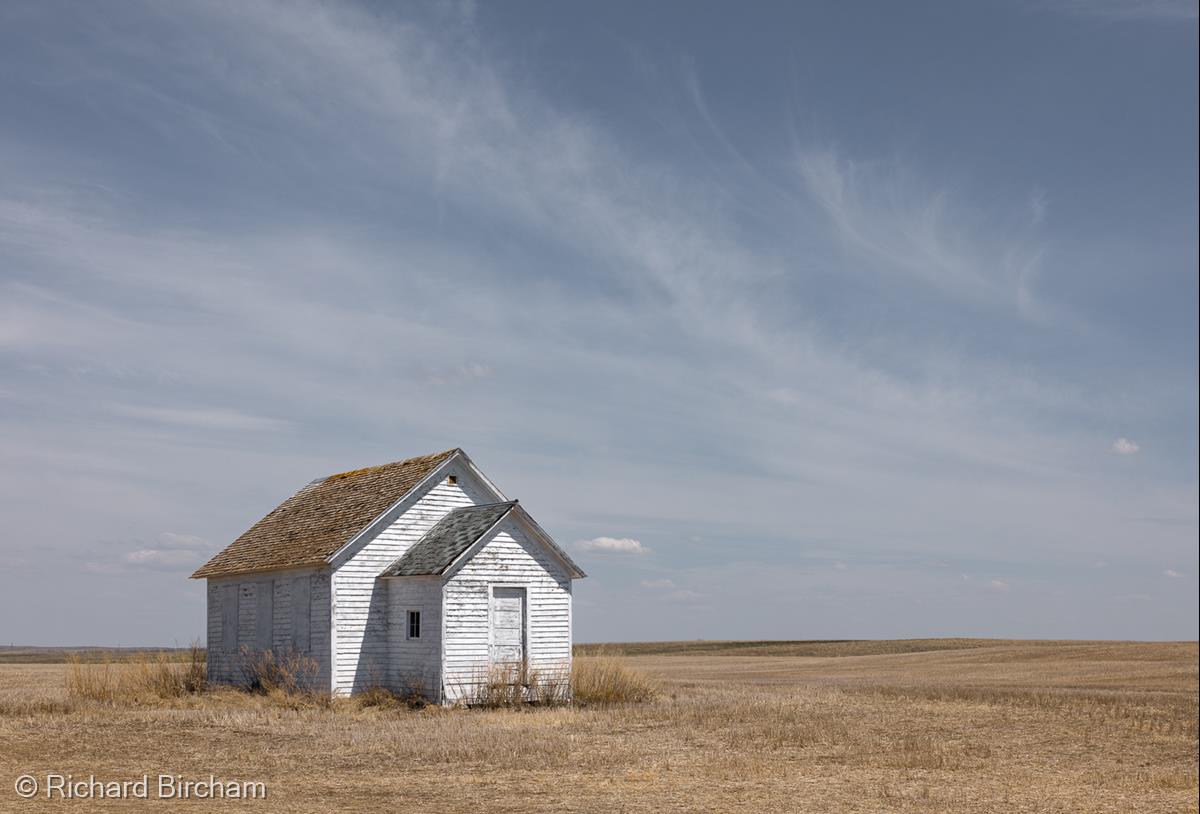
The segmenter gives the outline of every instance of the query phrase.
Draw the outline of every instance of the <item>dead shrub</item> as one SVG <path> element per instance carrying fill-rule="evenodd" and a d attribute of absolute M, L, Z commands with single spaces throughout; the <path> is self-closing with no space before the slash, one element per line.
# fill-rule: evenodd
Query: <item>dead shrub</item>
<path fill-rule="evenodd" d="M 249 691 L 275 697 L 284 696 L 307 696 L 321 694 L 318 690 L 319 665 L 316 660 L 296 651 L 276 653 L 271 650 L 258 651 L 243 647 L 239 657 L 243 686 Z"/>
<path fill-rule="evenodd" d="M 394 692 L 384 687 L 376 686 L 366 689 L 354 695 L 354 699 L 360 709 L 373 708 L 384 710 L 399 709 L 403 704 L 401 698 Z"/>
<path fill-rule="evenodd" d="M 569 671 L 564 668 L 538 668 L 525 665 L 508 664 L 491 666 L 486 670 L 481 670 L 471 680 L 456 686 L 456 696 L 467 706 L 473 708 L 497 708 L 533 705 L 560 705 L 570 702 Z"/>
<path fill-rule="evenodd" d="M 429 701 L 423 690 L 416 686 L 397 692 L 382 686 L 372 686 L 355 694 L 353 698 L 360 709 L 374 708 L 386 711 L 402 709 L 422 709 L 428 705 Z"/>
<path fill-rule="evenodd" d="M 528 677 L 526 668 L 516 665 L 492 665 L 486 671 L 482 671 L 474 677 L 472 681 L 460 688 L 459 696 L 469 708 L 497 708 L 524 705 L 528 700 Z"/>

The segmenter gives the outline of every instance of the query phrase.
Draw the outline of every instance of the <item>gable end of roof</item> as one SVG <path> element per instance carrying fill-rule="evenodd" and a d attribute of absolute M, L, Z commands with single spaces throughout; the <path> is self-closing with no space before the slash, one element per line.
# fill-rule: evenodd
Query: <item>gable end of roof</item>
<path fill-rule="evenodd" d="M 440 575 L 460 556 L 484 536 L 517 506 L 516 500 L 500 503 L 478 505 L 454 509 L 447 514 L 380 575 L 384 577 Z"/>
<path fill-rule="evenodd" d="M 511 517 L 524 524 L 533 535 L 566 569 L 572 579 L 587 577 L 586 573 L 563 551 L 517 501 L 512 501 L 463 507 L 450 511 L 398 559 L 381 573 L 381 577 L 439 576 L 456 569 L 461 559 L 502 521 Z"/>

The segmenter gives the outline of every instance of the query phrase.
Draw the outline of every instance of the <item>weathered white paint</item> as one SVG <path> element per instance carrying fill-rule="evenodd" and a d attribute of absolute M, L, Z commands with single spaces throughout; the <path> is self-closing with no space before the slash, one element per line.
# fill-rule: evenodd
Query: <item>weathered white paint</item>
<path fill-rule="evenodd" d="M 316 662 L 318 688 L 329 688 L 331 675 L 330 642 L 330 578 L 327 569 L 293 569 L 269 574 L 211 578 L 208 582 L 207 658 L 209 680 L 215 683 L 240 683 L 245 680 L 243 651 L 271 650 L 278 654 L 296 651 Z"/>
<path fill-rule="evenodd" d="M 543 674 L 569 670 L 571 661 L 571 578 L 560 560 L 534 541 L 528 529 L 511 517 L 501 522 L 446 579 L 443 588 L 443 674 L 444 698 L 451 702 L 466 700 L 493 666 L 491 646 L 493 632 L 490 612 L 496 587 L 519 587 L 525 589 L 525 659 L 528 667 Z"/>
<path fill-rule="evenodd" d="M 432 482 L 416 489 L 390 512 L 395 515 L 375 536 L 362 540 L 357 549 L 346 552 L 340 562 L 335 558 L 333 576 L 333 622 L 336 633 L 334 648 L 334 692 L 344 694 L 374 686 L 390 686 L 393 680 L 388 661 L 389 649 L 388 590 L 385 580 L 377 576 L 404 553 L 452 509 L 493 502 L 498 498 L 488 485 L 475 476 L 473 469 L 453 458 L 435 472 Z M 457 484 L 448 482 L 451 475 L 456 476 Z"/>
<path fill-rule="evenodd" d="M 524 664 L 526 629 L 526 589 L 522 587 L 491 585 L 489 646 L 490 664 L 518 669 Z"/>
<path fill-rule="evenodd" d="M 440 577 L 386 578 L 389 603 L 388 655 L 386 683 L 392 690 L 403 693 L 415 691 L 435 700 L 441 699 L 441 591 L 442 581 Z M 414 639 L 409 636 L 408 614 L 411 610 L 421 613 L 420 636 Z"/>

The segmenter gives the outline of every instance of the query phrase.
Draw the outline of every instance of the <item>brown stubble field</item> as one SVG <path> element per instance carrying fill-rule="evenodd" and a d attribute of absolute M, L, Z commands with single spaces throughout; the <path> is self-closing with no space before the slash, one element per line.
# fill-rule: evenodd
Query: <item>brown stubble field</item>
<path fill-rule="evenodd" d="M 66 697 L 63 664 L 0 663 L 0 810 L 127 810 L 147 803 L 29 802 L 17 798 L 11 785 L 18 774 L 56 772 L 118 780 L 158 772 L 264 781 L 269 799 L 235 805 L 242 810 L 293 811 L 866 812 L 1197 812 L 1197 644 L 1184 643 L 1011 642 L 980 640 L 930 640 L 923 642 L 713 643 L 613 646 L 631 666 L 655 676 L 661 690 L 656 701 L 630 706 L 513 710 L 380 709 L 341 699 L 328 708 L 225 691 L 137 705 L 78 701 Z M 154 809 L 220 810 L 235 803 L 152 801 Z"/>

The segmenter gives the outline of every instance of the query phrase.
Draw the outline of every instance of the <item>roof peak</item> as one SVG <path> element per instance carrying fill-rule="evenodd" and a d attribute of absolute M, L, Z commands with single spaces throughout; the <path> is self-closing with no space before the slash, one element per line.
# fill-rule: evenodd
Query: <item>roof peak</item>
<path fill-rule="evenodd" d="M 467 506 L 461 506 L 451 511 L 460 511 L 476 509 L 490 508 L 500 506 L 514 506 L 519 504 L 518 498 L 505 501 L 497 501 L 489 503 L 478 504 L 474 504 Z"/>
<path fill-rule="evenodd" d="M 457 448 L 379 466 L 347 471 L 312 482 L 278 506 L 194 573 L 192 578 L 198 578 L 324 565 L 328 559 L 461 450 Z"/>
<path fill-rule="evenodd" d="M 459 446 L 450 449 L 425 455 L 414 456 L 409 458 L 330 474 L 314 482 L 322 482 L 359 476 L 391 467 L 408 465 L 427 459 L 443 459 L 457 452 L 463 452 Z"/>

